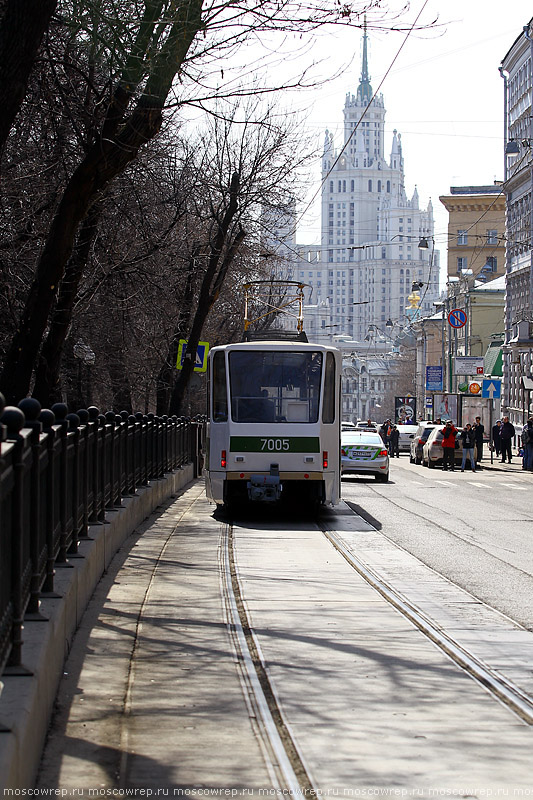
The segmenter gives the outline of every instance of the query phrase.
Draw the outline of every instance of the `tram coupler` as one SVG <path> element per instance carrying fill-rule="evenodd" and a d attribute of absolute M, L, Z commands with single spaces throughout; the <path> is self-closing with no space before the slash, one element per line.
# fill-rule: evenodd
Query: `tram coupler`
<path fill-rule="evenodd" d="M 279 464 L 270 464 L 270 474 L 266 475 L 252 474 L 247 484 L 248 496 L 250 501 L 267 502 L 275 502 L 279 500 L 282 492 L 282 486 L 279 475 Z"/>

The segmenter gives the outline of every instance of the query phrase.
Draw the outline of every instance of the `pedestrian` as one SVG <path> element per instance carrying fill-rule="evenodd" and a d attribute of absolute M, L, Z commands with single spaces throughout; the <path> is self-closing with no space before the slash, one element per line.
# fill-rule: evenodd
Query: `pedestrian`
<path fill-rule="evenodd" d="M 515 435 L 515 428 L 509 420 L 509 416 L 504 416 L 500 432 L 501 454 L 502 456 L 501 463 L 505 463 L 506 455 L 509 463 L 511 463 L 512 453 L 512 440 Z"/>
<path fill-rule="evenodd" d="M 396 425 L 392 425 L 392 429 L 389 438 L 389 454 L 391 458 L 395 456 L 399 458 L 399 438 L 400 434 L 398 429 Z"/>
<path fill-rule="evenodd" d="M 461 472 L 464 472 L 467 459 L 468 457 L 473 472 L 476 472 L 476 463 L 474 454 L 474 450 L 476 443 L 476 435 L 475 430 L 470 423 L 467 423 L 464 429 L 461 433 L 460 436 L 462 443 L 462 457 Z"/>
<path fill-rule="evenodd" d="M 475 425 L 471 427 L 474 432 L 475 437 L 476 451 L 475 460 L 478 467 L 483 456 L 483 448 L 484 426 L 481 421 L 481 417 L 477 416 L 475 419 Z"/>
<path fill-rule="evenodd" d="M 502 424 L 501 420 L 497 420 L 495 424 L 492 429 L 492 439 L 493 447 L 497 457 L 499 457 L 501 450 L 500 433 Z"/>
<path fill-rule="evenodd" d="M 379 431 L 381 437 L 383 441 L 385 446 L 388 448 L 390 432 L 392 431 L 391 419 L 384 420 L 384 422 Z"/>
<path fill-rule="evenodd" d="M 523 469 L 526 470 L 533 471 L 533 418 L 529 418 L 522 431 L 521 440 L 524 454 L 523 459 Z"/>
<path fill-rule="evenodd" d="M 447 471 L 449 466 L 450 466 L 451 471 L 454 471 L 455 463 L 455 450 L 457 430 L 454 426 L 451 420 L 447 420 L 445 427 L 441 431 L 443 438 L 442 440 L 443 456 L 442 462 L 444 471 Z"/>

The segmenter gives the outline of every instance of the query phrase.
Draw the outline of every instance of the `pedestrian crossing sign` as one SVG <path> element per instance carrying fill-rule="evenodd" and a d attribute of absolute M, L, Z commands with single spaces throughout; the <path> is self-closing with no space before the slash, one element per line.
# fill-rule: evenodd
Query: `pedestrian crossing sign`
<path fill-rule="evenodd" d="M 207 368 L 207 357 L 209 349 L 209 342 L 198 342 L 194 367 L 194 372 L 205 372 Z M 176 365 L 176 369 L 182 369 L 184 364 L 188 340 L 180 339 Z"/>

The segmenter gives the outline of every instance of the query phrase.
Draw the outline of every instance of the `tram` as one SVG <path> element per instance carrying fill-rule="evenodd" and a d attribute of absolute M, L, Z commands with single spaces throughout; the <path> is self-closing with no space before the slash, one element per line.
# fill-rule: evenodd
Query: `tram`
<path fill-rule="evenodd" d="M 245 335 L 246 341 L 214 347 L 208 355 L 208 417 L 205 473 L 207 497 L 218 505 L 232 506 L 242 502 L 273 503 L 300 500 L 309 505 L 336 504 L 340 497 L 340 397 L 341 353 L 333 347 L 309 343 L 302 330 L 295 332 L 274 331 L 264 334 Z"/>

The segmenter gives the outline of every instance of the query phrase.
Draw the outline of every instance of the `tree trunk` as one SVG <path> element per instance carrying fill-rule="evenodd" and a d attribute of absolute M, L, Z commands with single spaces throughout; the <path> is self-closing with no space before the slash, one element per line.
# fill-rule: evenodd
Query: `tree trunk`
<path fill-rule="evenodd" d="M 181 302 L 179 314 L 172 339 L 169 346 L 167 357 L 158 374 L 156 393 L 156 411 L 157 415 L 169 414 L 170 402 L 176 378 L 176 366 L 179 349 L 179 341 L 187 337 L 193 304 L 194 274 L 196 263 L 197 251 L 191 257 L 187 274 L 184 294 Z"/>
<path fill-rule="evenodd" d="M 0 155 L 4 147 L 14 120 L 25 97 L 28 82 L 44 33 L 47 29 L 52 15 L 57 5 L 57 0 L 7 0 L 5 11 L 0 24 L 0 107 L 3 111 L 0 115 Z"/>
<path fill-rule="evenodd" d="M 50 229 L 25 306 L 20 324 L 8 350 L 0 380 L 0 386 L 8 403 L 15 403 L 28 393 L 42 340 L 65 269 L 72 252 L 79 226 L 89 209 L 109 183 L 135 159 L 140 148 L 157 134 L 162 123 L 162 110 L 174 79 L 201 24 L 202 0 L 189 0 L 178 5 L 171 31 L 161 50 L 152 57 L 153 69 L 135 107 L 129 116 L 123 116 L 127 98 L 136 87 L 125 87 L 120 84 L 110 105 L 108 114 L 102 128 L 102 134 L 74 172 L 66 187 Z M 122 121 L 120 133 L 114 136 Z"/>
<path fill-rule="evenodd" d="M 40 355 L 33 394 L 39 401 L 43 407 L 50 407 L 53 402 L 58 402 L 61 398 L 60 375 L 61 358 L 64 346 L 72 321 L 72 315 L 78 288 L 88 260 L 89 253 L 98 231 L 98 224 L 101 214 L 101 204 L 96 204 L 89 212 L 82 225 L 76 250 L 70 260 L 62 280 L 57 304 L 53 312 L 48 334 Z"/>
<path fill-rule="evenodd" d="M 182 409 L 183 399 L 193 371 L 197 348 L 207 316 L 218 296 L 229 267 L 245 236 L 245 232 L 241 228 L 226 249 L 222 264 L 217 271 L 222 251 L 226 242 L 233 221 L 238 211 L 238 201 L 240 185 L 240 175 L 235 171 L 230 184 L 228 204 L 222 219 L 218 226 L 214 240 L 211 246 L 207 269 L 201 285 L 198 303 L 189 335 L 184 364 L 175 384 L 172 394 L 169 413 L 179 415 Z"/>

